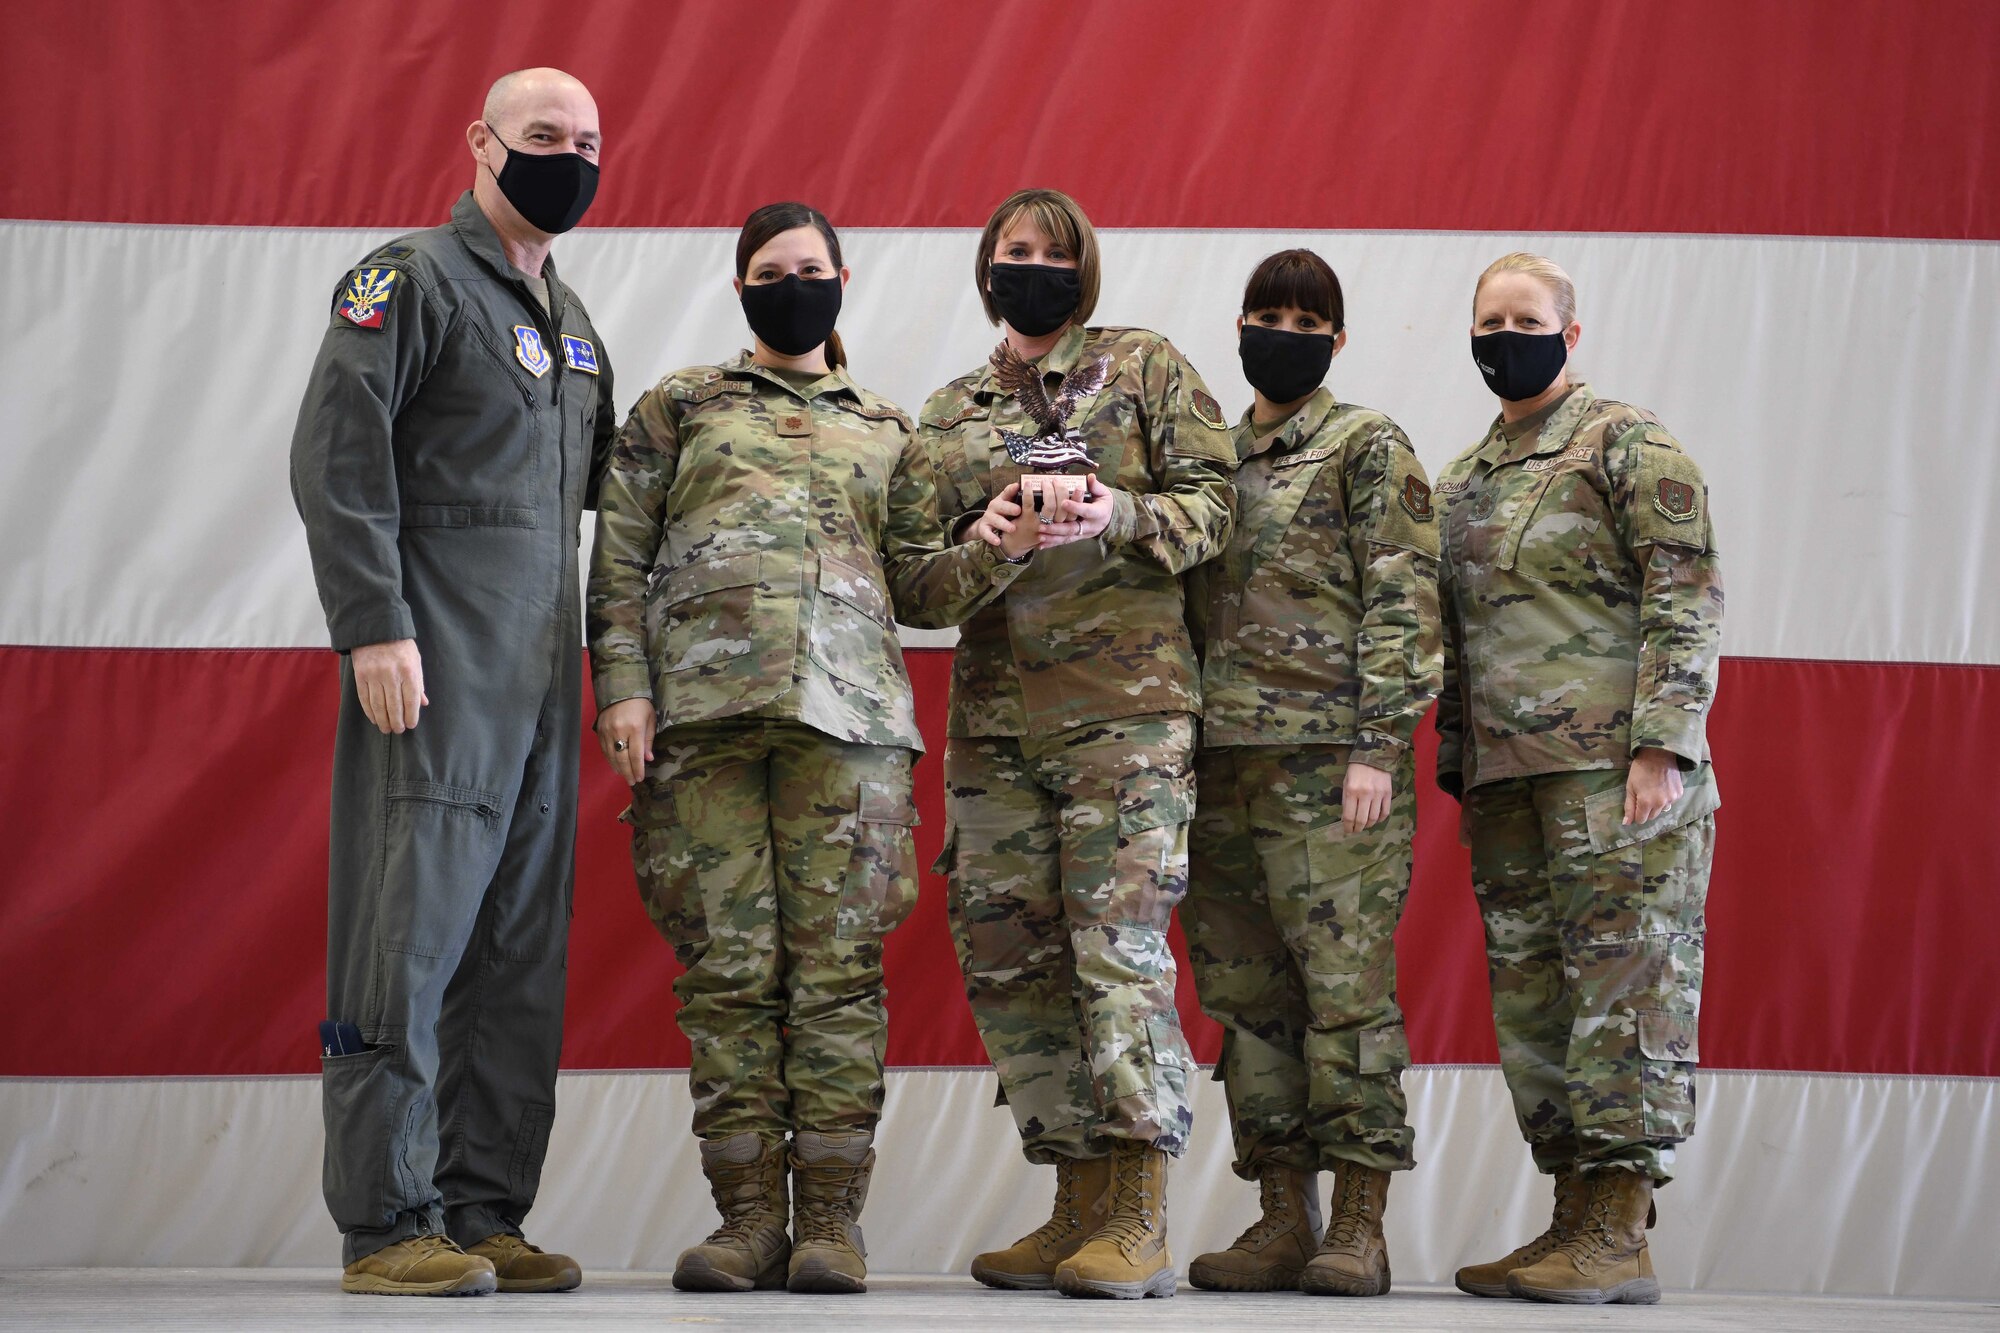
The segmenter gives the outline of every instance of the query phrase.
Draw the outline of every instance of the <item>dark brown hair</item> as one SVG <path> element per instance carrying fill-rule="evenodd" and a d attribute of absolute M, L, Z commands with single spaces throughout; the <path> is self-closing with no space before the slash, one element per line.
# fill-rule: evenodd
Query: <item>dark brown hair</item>
<path fill-rule="evenodd" d="M 735 253 L 735 275 L 739 281 L 746 278 L 750 261 L 758 251 L 782 233 L 809 226 L 817 230 L 826 242 L 831 263 L 836 270 L 843 267 L 841 247 L 836 231 L 824 214 L 811 206 L 796 202 L 781 202 L 762 206 L 749 215 L 740 232 Z M 846 365 L 844 346 L 837 331 L 829 334 L 826 344 L 826 358 L 830 368 L 839 369 Z"/>
<path fill-rule="evenodd" d="M 1328 321 L 1336 334 L 1344 328 L 1344 296 L 1337 275 L 1324 259 L 1309 249 L 1290 249 L 1270 255 L 1259 264 L 1249 279 L 1243 299 L 1242 314 L 1248 315 L 1257 310 L 1291 307 L 1317 314 Z"/>
<path fill-rule="evenodd" d="M 1053 189 L 1034 188 L 1017 191 L 1001 203 L 988 220 L 981 237 L 975 267 L 976 290 L 990 322 L 997 325 L 1001 321 L 988 288 L 994 249 L 999 239 L 1023 214 L 1053 241 L 1068 249 L 1077 260 L 1080 288 L 1079 302 L 1071 317 L 1072 324 L 1085 325 L 1095 309 L 1100 287 L 1100 253 L 1094 229 L 1078 204 L 1069 196 Z"/>

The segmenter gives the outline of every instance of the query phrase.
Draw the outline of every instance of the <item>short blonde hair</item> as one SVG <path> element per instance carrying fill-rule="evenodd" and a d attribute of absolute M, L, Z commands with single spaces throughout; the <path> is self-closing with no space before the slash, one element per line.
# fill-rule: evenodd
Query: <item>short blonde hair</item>
<path fill-rule="evenodd" d="M 1502 272 L 1522 272 L 1541 282 L 1550 292 L 1560 324 L 1564 328 L 1575 322 L 1577 302 L 1574 283 L 1563 268 L 1546 257 L 1528 252 L 1511 252 L 1492 262 L 1481 274 L 1475 286 L 1475 320 L 1478 294 L 1490 278 Z"/>
<path fill-rule="evenodd" d="M 1033 188 L 1017 191 L 1001 203 L 989 219 L 981 235 L 975 269 L 976 286 L 984 311 L 993 325 L 1001 322 L 988 287 L 994 248 L 1001 237 L 1023 215 L 1053 241 L 1069 249 L 1077 260 L 1081 295 L 1070 322 L 1085 325 L 1093 313 L 1100 289 L 1100 254 L 1093 226 L 1076 202 L 1067 194 L 1051 189 Z"/>

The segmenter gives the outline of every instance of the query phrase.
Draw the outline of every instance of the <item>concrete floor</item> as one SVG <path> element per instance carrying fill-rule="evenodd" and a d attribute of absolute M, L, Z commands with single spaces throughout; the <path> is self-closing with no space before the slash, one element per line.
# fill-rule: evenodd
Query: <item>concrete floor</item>
<path fill-rule="evenodd" d="M 1647 1326 L 1687 1333 L 1713 1329 L 1756 1329 L 1763 1333 L 1839 1333 L 1904 1328 L 1930 1330 L 2000 1330 L 2000 1304 L 1669 1292 L 1661 1307 L 1570 1308 L 1468 1298 L 1450 1289 L 1414 1288 L 1369 1301 L 1310 1298 L 1294 1294 L 1218 1295 L 1183 1286 L 1179 1298 L 1138 1303 L 1073 1301 L 1051 1294 L 994 1292 L 963 1278 L 878 1277 L 860 1297 L 796 1297 L 781 1292 L 729 1297 L 674 1292 L 665 1273 L 590 1273 L 583 1288 L 567 1295 L 424 1299 L 344 1296 L 332 1271 L 172 1269 L 0 1270 L 0 1328 L 282 1329 L 359 1328 L 699 1326 L 817 1330 L 1091 1329 L 1320 1330 L 1339 1323 L 1394 1330 L 1456 1328 L 1557 1330 Z"/>

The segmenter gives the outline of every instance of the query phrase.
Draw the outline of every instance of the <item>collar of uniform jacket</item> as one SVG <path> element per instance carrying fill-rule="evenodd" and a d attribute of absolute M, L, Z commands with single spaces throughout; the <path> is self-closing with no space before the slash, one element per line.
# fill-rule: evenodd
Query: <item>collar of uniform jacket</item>
<path fill-rule="evenodd" d="M 1091 332 L 1086 326 L 1071 324 L 1048 352 L 1037 363 L 1045 380 L 1051 376 L 1063 377 L 1076 367 Z M 989 362 L 983 369 L 973 388 L 973 395 L 980 403 L 987 403 L 1001 395 L 993 384 L 995 373 Z"/>
<path fill-rule="evenodd" d="M 844 394 L 860 402 L 860 391 L 844 368 L 833 369 L 810 386 L 811 393 L 793 386 L 774 370 L 756 363 L 752 353 L 748 349 L 737 352 L 736 356 L 718 367 L 733 376 L 755 378 L 807 403 L 818 397 L 833 394 Z M 829 378 L 835 382 L 830 388 L 825 384 Z"/>
<path fill-rule="evenodd" d="M 1322 386 L 1275 431 L 1260 441 L 1255 437 L 1252 419 L 1254 408 L 1246 409 L 1235 433 L 1239 463 L 1264 454 L 1276 455 L 1291 451 L 1313 438 L 1328 416 L 1338 404 L 1330 390 Z"/>
<path fill-rule="evenodd" d="M 1490 467 L 1499 467 L 1540 455 L 1559 452 L 1566 447 L 1582 418 L 1596 400 L 1587 382 L 1577 381 L 1565 395 L 1528 417 L 1509 423 L 1496 418 L 1479 456 Z"/>
<path fill-rule="evenodd" d="M 509 261 L 495 229 L 478 204 L 472 191 L 467 190 L 454 205 L 451 216 L 454 229 L 468 249 L 504 281 L 517 288 L 531 307 L 539 314 L 541 306 L 528 291 L 524 276 Z M 551 318 L 559 320 L 562 308 L 561 288 L 552 251 L 545 262 L 542 276 L 548 285 Z"/>

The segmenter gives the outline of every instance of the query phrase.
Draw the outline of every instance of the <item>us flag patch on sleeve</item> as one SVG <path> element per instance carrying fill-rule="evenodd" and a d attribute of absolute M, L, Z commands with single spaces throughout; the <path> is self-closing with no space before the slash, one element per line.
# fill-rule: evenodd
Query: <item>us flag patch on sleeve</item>
<path fill-rule="evenodd" d="M 385 327 L 388 310 L 387 304 L 396 282 L 401 275 L 399 270 L 391 268 L 366 268 L 354 270 L 336 313 L 358 327 L 378 330 Z"/>

